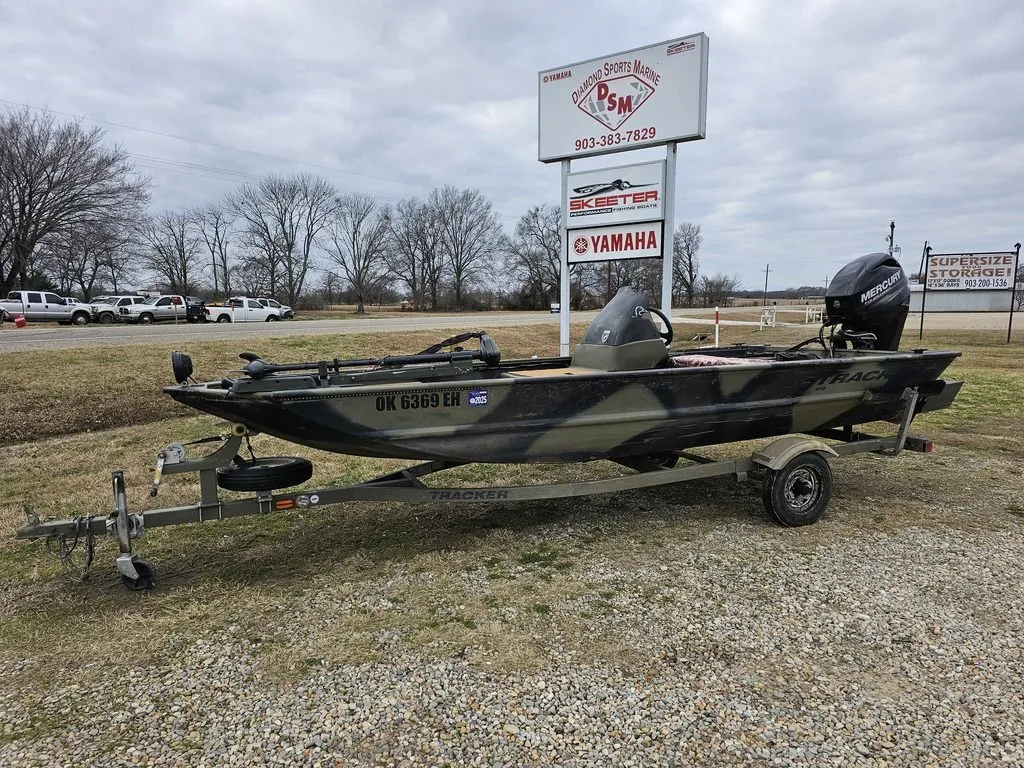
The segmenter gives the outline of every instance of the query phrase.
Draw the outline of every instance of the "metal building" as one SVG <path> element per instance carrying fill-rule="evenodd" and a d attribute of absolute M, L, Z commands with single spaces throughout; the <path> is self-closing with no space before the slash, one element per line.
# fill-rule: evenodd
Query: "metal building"
<path fill-rule="evenodd" d="M 1004 289 L 994 290 L 952 289 L 950 290 L 928 290 L 925 302 L 925 311 L 930 313 L 935 312 L 1006 312 L 1010 311 L 1011 291 Z M 923 286 L 919 284 L 911 284 L 910 312 L 920 312 L 922 306 Z"/>

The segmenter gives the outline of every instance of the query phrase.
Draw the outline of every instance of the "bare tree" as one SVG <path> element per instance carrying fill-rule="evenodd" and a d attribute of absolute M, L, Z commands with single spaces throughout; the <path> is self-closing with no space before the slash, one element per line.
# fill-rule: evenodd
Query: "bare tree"
<path fill-rule="evenodd" d="M 148 202 L 149 181 L 137 175 L 126 154 L 120 147 L 103 147 L 104 132 L 97 128 L 87 130 L 77 122 L 57 123 L 53 115 L 25 109 L 6 113 L 0 118 L 0 278 L 0 292 L 6 293 L 17 283 L 26 284 L 33 269 L 32 260 L 37 248 L 44 238 L 74 227 L 85 227 L 108 219 L 125 207 L 137 208 Z"/>
<path fill-rule="evenodd" d="M 722 273 L 717 273 L 711 276 L 704 275 L 699 280 L 698 290 L 704 307 L 723 306 L 729 306 L 730 298 L 739 290 L 741 283 L 738 276 L 729 276 Z"/>
<path fill-rule="evenodd" d="M 231 270 L 231 282 L 240 286 L 240 290 L 247 296 L 260 296 L 273 293 L 266 281 L 267 275 L 266 270 L 250 261 L 244 261 Z"/>
<path fill-rule="evenodd" d="M 276 294 L 279 287 L 283 287 L 289 304 L 296 304 L 302 292 L 312 261 L 313 246 L 336 206 L 337 193 L 333 186 L 320 177 L 304 174 L 292 177 L 267 176 L 256 185 L 245 185 L 228 197 L 227 208 L 242 221 L 242 243 L 250 250 L 247 259 L 250 269 L 263 268 L 271 293 Z"/>
<path fill-rule="evenodd" d="M 137 223 L 134 219 L 124 220 L 119 219 L 88 225 L 79 225 L 63 229 L 44 239 L 39 246 L 39 263 L 63 295 L 79 291 L 86 301 L 94 294 L 97 284 L 106 284 L 108 279 L 116 291 L 118 281 L 126 275 L 129 263 L 134 253 Z"/>
<path fill-rule="evenodd" d="M 673 239 L 673 263 L 672 268 L 675 298 L 685 298 L 687 306 L 694 306 L 695 299 L 699 285 L 699 254 L 703 239 L 700 226 L 687 222 L 682 222 L 677 226 Z"/>
<path fill-rule="evenodd" d="M 390 237 L 386 258 L 389 269 L 394 277 L 407 288 L 414 308 L 421 309 L 427 304 L 432 311 L 438 308 L 441 287 L 448 274 L 448 266 L 443 247 L 443 226 L 437 212 L 428 204 L 415 199 L 405 199 L 386 215 Z"/>
<path fill-rule="evenodd" d="M 213 277 L 213 286 L 215 296 L 221 289 L 226 297 L 230 294 L 230 268 L 228 258 L 234 219 L 226 206 L 221 202 L 194 209 L 191 213 L 196 229 L 208 255 Z"/>
<path fill-rule="evenodd" d="M 172 293 L 191 294 L 197 286 L 196 275 L 200 268 L 201 242 L 196 232 L 194 220 L 188 212 L 165 211 L 154 217 L 144 225 L 142 230 L 144 249 L 142 253 L 144 265 L 160 276 Z"/>
<path fill-rule="evenodd" d="M 493 267 L 491 260 L 497 249 L 501 228 L 492 204 L 479 190 L 460 190 L 448 185 L 441 188 L 433 190 L 428 200 L 429 209 L 440 221 L 445 253 L 450 271 L 456 309 L 461 308 L 463 296 L 467 288 L 485 276 Z"/>
<path fill-rule="evenodd" d="M 350 284 L 356 297 L 357 313 L 365 313 L 365 301 L 387 276 L 388 268 L 384 257 L 388 245 L 389 223 L 373 197 L 360 194 L 349 194 L 340 198 L 334 215 L 328 229 L 328 242 L 326 248 L 329 258 L 340 267 L 343 274 Z"/>
<path fill-rule="evenodd" d="M 528 296 L 531 305 L 543 307 L 559 295 L 560 262 L 563 239 L 560 232 L 561 218 L 560 207 L 543 204 L 529 209 L 519 220 L 512 236 L 502 236 L 500 240 L 501 249 L 505 257 L 505 268 L 508 276 Z"/>

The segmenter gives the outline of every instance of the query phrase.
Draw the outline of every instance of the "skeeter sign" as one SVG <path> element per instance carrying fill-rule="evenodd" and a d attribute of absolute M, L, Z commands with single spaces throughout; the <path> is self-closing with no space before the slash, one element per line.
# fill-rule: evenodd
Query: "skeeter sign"
<path fill-rule="evenodd" d="M 645 163 L 569 174 L 568 197 L 563 203 L 568 213 L 568 229 L 633 222 L 660 220 L 664 218 L 664 197 L 665 161 Z"/>

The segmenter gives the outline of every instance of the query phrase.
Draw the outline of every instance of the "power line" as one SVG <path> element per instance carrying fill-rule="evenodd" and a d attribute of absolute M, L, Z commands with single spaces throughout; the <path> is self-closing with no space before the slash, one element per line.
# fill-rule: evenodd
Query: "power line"
<path fill-rule="evenodd" d="M 263 178 L 256 174 L 213 166 L 157 156 L 127 152 L 128 156 L 134 159 L 137 167 L 152 170 L 177 173 L 184 175 L 221 181 L 236 182 L 257 181 Z M 400 199 L 394 196 L 377 193 L 364 193 L 368 196 L 380 200 L 390 202 L 396 202 Z"/>
<path fill-rule="evenodd" d="M 0 103 L 50 113 L 101 124 L 177 140 L 284 162 L 307 166 L 349 175 L 424 189 L 425 185 L 413 182 L 350 171 L 340 168 L 285 157 L 177 135 L 122 123 L 69 113 L 19 102 L 0 99 Z"/>

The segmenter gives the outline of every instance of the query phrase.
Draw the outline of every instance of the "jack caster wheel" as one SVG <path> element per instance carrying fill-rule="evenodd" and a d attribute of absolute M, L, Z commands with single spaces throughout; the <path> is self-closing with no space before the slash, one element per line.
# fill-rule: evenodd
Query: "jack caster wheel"
<path fill-rule="evenodd" d="M 262 457 L 249 461 L 237 456 L 231 464 L 217 469 L 217 482 L 220 487 L 236 491 L 266 491 L 286 488 L 298 485 L 312 478 L 313 468 L 312 463 L 307 459 L 299 457 Z"/>
<path fill-rule="evenodd" d="M 139 591 L 151 589 L 154 584 L 154 570 L 152 565 L 149 561 L 139 558 L 133 558 L 132 562 L 139 577 L 140 578 L 134 579 L 124 574 L 120 574 L 122 582 L 126 588 L 132 591 Z"/>
<path fill-rule="evenodd" d="M 832 490 L 832 473 L 828 463 L 819 452 L 810 451 L 793 458 L 783 469 L 766 471 L 762 484 L 762 500 L 766 509 L 780 525 L 791 527 L 813 524 L 820 519 L 830 499 Z"/>

